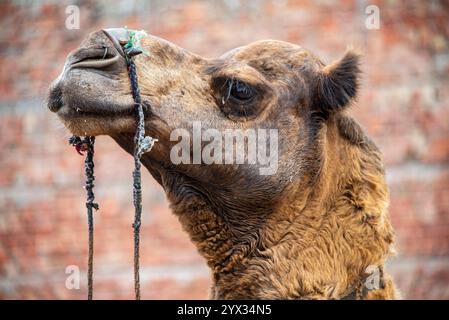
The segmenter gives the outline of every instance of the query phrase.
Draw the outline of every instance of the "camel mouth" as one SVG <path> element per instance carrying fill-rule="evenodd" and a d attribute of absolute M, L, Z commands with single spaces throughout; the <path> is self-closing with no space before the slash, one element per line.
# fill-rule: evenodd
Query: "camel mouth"
<path fill-rule="evenodd" d="M 126 69 L 126 61 L 120 48 L 106 32 L 102 31 L 92 35 L 89 43 L 70 53 L 60 75 L 50 87 L 47 98 L 47 105 L 49 110 L 55 113 L 64 120 L 69 121 L 81 118 L 121 117 L 132 115 L 134 105 L 132 100 L 120 79 L 121 75 Z"/>
<path fill-rule="evenodd" d="M 108 101 L 104 102 L 93 100 L 85 96 L 81 97 L 77 95 L 64 94 L 65 88 L 61 83 L 57 83 L 50 91 L 47 100 L 47 105 L 49 110 L 57 115 L 64 120 L 69 121 L 74 121 L 85 118 L 103 118 L 126 117 L 133 117 L 135 108 L 134 104 L 125 102 L 120 103 Z M 148 107 L 144 102 L 143 107 L 145 113 L 148 113 Z"/>
<path fill-rule="evenodd" d="M 68 120 L 76 121 L 77 119 L 92 118 L 111 118 L 118 117 L 116 118 L 127 117 L 134 117 L 135 112 L 133 106 L 125 109 L 113 110 L 103 110 L 99 111 L 87 109 L 83 107 L 75 107 L 65 105 L 57 111 L 57 115 L 61 118 Z"/>

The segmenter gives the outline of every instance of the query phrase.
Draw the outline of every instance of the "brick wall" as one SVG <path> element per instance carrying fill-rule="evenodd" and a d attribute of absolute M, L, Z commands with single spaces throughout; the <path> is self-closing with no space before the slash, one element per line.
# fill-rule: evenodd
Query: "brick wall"
<path fill-rule="evenodd" d="M 293 42 L 310 49 L 329 62 L 339 57 L 350 43 L 364 52 L 364 79 L 360 97 L 352 112 L 383 151 L 387 166 L 387 176 L 391 192 L 391 215 L 398 239 L 398 256 L 390 260 L 388 267 L 406 297 L 449 299 L 449 38 L 449 7 L 446 1 L 340 1 L 230 1 L 129 1 L 1 1 L 0 7 L 0 299 L 33 298 L 84 298 L 86 294 L 85 274 L 87 248 L 83 182 L 83 158 L 74 153 L 66 143 L 67 133 L 45 107 L 44 100 L 48 85 L 60 72 L 66 55 L 90 32 L 105 26 L 124 26 L 146 30 L 202 55 L 214 56 L 234 47 L 259 39 L 272 38 Z M 101 209 L 95 216 L 95 298 L 132 298 L 132 224 L 133 216 L 131 181 L 132 161 L 110 138 L 102 137 L 97 139 L 96 168 L 96 193 Z M 144 177 L 144 210 L 142 233 L 142 292 L 144 298 L 206 298 L 209 285 L 208 270 L 169 209 L 160 188 L 146 171 Z M 365 26 L 365 7 L 374 3 L 380 8 L 380 30 L 368 30 Z M 80 266 L 82 279 L 80 290 L 68 290 L 65 285 L 67 265 Z M 79 31 L 65 29 L 66 5 L 78 4 L 81 20 Z"/>

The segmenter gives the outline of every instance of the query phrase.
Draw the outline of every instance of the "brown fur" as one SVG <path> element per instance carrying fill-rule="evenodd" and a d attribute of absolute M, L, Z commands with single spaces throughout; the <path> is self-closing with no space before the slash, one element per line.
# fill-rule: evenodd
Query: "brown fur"
<path fill-rule="evenodd" d="M 212 275 L 211 297 L 215 299 L 339 299 L 354 291 L 369 265 L 382 266 L 392 251 L 394 237 L 388 214 L 388 194 L 381 155 L 374 143 L 369 140 L 355 121 L 345 114 L 345 110 L 357 93 L 359 72 L 359 56 L 350 50 L 340 61 L 328 66 L 301 47 L 278 41 L 261 41 L 233 50 L 217 59 L 204 59 L 159 38 L 148 36 L 143 41 L 143 46 L 151 54 L 136 57 L 142 96 L 145 102 L 147 131 L 159 140 L 152 151 L 142 157 L 142 162 L 165 190 L 173 211 L 211 269 Z M 132 152 L 135 124 L 132 113 L 133 108 L 124 59 L 102 70 L 67 68 L 50 89 L 49 108 L 56 112 L 67 127 L 75 134 L 110 134 L 127 152 Z M 200 121 L 205 128 L 277 128 L 279 132 L 279 168 L 273 176 L 261 176 L 251 165 L 173 165 L 168 157 L 173 143 L 169 138 L 171 131 L 177 127 L 191 131 L 191 121 Z M 238 102 L 221 103 L 226 79 L 237 79 L 248 84 L 257 91 L 255 98 L 243 106 Z M 68 59 L 68 66 L 100 44 L 107 45 L 111 53 L 120 54 L 108 38 L 112 35 L 101 31 L 92 34 Z M 395 299 L 397 295 L 391 278 L 385 274 L 385 288 L 368 292 L 366 299 Z"/>

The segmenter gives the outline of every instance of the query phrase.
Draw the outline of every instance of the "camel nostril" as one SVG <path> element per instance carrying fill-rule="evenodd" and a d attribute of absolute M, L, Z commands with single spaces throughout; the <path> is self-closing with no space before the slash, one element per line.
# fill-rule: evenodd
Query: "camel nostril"
<path fill-rule="evenodd" d="M 108 47 L 104 46 L 103 45 L 104 51 L 104 55 L 103 53 L 102 60 L 103 60 L 107 57 L 108 53 Z"/>
<path fill-rule="evenodd" d="M 120 60 L 120 55 L 116 55 L 109 58 L 105 58 L 107 57 L 107 52 L 105 52 L 102 57 L 98 56 L 99 57 L 88 57 L 77 62 L 72 64 L 70 68 L 96 68 L 98 69 L 107 67 L 115 63 Z"/>
<path fill-rule="evenodd" d="M 90 45 L 83 46 L 79 49 L 74 52 L 69 58 L 68 66 L 71 68 L 97 68 L 95 69 L 105 68 L 117 62 L 121 59 L 121 55 L 117 51 L 114 46 L 107 42 L 106 38 L 99 46 L 98 42 L 100 41 L 96 40 L 88 44 Z"/>

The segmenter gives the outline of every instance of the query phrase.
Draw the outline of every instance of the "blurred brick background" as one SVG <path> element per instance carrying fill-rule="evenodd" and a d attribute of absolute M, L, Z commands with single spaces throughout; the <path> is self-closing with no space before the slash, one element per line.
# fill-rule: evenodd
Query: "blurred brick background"
<path fill-rule="evenodd" d="M 398 257 L 391 259 L 388 267 L 406 298 L 449 299 L 449 4 L 445 1 L 285 1 L 252 0 L 192 1 L 34 1 L 0 1 L 0 289 L 0 299 L 24 299 L 49 298 L 81 299 L 86 297 L 85 269 L 87 252 L 83 181 L 83 158 L 74 153 L 65 140 L 68 136 L 45 106 L 45 95 L 48 85 L 61 71 L 66 54 L 77 46 L 88 33 L 102 27 L 121 26 L 146 30 L 202 55 L 214 56 L 232 48 L 260 39 L 275 38 L 299 44 L 315 52 L 327 62 L 337 59 L 351 43 L 364 53 L 364 80 L 359 101 L 352 112 L 384 152 L 391 195 L 391 217 L 397 232 Z M 97 139 L 96 168 L 96 193 L 101 209 L 96 215 L 95 252 L 95 298 L 132 299 L 132 224 L 133 216 L 131 182 L 132 160 L 110 138 L 101 137 Z M 207 298 L 209 283 L 208 270 L 169 209 L 160 187 L 144 172 L 144 210 L 142 233 L 142 290 L 144 298 Z M 78 265 L 81 269 L 81 290 L 68 290 L 65 285 L 67 265 Z M 80 30 L 65 29 L 66 5 L 75 4 L 80 8 Z M 380 8 L 380 30 L 367 30 L 365 8 L 372 3 Z"/>

